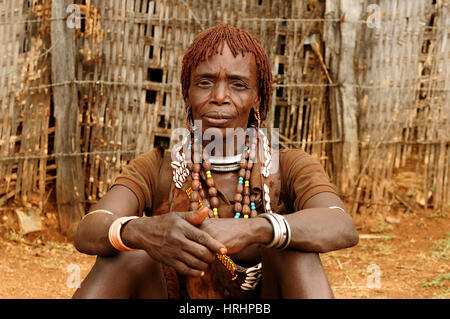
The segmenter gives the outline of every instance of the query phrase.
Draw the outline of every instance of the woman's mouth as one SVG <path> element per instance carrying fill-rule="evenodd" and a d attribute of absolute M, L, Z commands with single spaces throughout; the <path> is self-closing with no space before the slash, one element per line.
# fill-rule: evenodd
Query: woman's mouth
<path fill-rule="evenodd" d="M 234 118 L 232 114 L 227 112 L 211 111 L 213 112 L 208 112 L 203 115 L 203 119 L 207 121 L 210 125 L 215 126 L 222 126 L 226 124 L 232 120 Z"/>

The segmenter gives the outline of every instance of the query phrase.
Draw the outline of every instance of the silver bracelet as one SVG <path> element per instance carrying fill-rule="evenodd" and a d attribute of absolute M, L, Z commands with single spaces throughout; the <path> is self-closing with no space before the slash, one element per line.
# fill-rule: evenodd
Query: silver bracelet
<path fill-rule="evenodd" d="M 279 248 L 282 250 L 286 249 L 289 245 L 291 241 L 291 238 L 292 234 L 290 226 L 288 222 L 284 216 L 280 215 L 279 215 L 282 219 L 285 225 L 286 229 L 286 239 L 285 243 Z"/>
<path fill-rule="evenodd" d="M 272 213 L 272 215 L 276 220 L 279 226 L 281 231 L 280 238 L 276 246 L 274 247 L 279 248 L 285 244 L 287 237 L 287 228 L 284 221 L 284 217 L 278 214 L 274 213 Z"/>
<path fill-rule="evenodd" d="M 284 249 L 289 246 L 291 239 L 291 230 L 289 225 L 285 218 L 281 215 L 273 213 L 264 213 L 257 216 L 267 219 L 271 223 L 273 230 L 274 235 L 272 241 L 264 246 L 268 248 L 273 247 L 279 249 Z"/>
<path fill-rule="evenodd" d="M 275 246 L 275 244 L 279 242 L 280 233 L 281 233 L 279 226 L 276 219 L 270 214 L 266 213 L 261 213 L 263 214 L 259 214 L 258 217 L 264 218 L 268 220 L 271 223 L 273 231 L 273 238 L 271 242 L 264 245 L 268 248 Z"/>

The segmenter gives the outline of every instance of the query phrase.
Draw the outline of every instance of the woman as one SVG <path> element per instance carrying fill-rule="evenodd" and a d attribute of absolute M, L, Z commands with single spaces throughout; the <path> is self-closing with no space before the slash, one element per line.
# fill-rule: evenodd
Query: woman
<path fill-rule="evenodd" d="M 318 254 L 357 245 L 358 237 L 352 219 L 345 211 L 344 206 L 319 163 L 301 150 L 283 150 L 278 152 L 271 148 L 259 127 L 266 114 L 270 99 L 272 79 L 268 60 L 259 42 L 245 31 L 223 24 L 207 30 L 198 35 L 184 56 L 182 74 L 182 89 L 187 111 L 187 126 L 191 132 L 172 156 L 157 148 L 131 161 L 109 191 L 80 223 L 75 242 L 77 249 L 81 252 L 98 256 L 95 265 L 73 298 L 260 298 L 331 298 L 333 295 Z M 212 134 L 221 137 L 212 152 L 205 137 Z M 227 151 L 226 156 L 220 156 L 221 151 Z"/>

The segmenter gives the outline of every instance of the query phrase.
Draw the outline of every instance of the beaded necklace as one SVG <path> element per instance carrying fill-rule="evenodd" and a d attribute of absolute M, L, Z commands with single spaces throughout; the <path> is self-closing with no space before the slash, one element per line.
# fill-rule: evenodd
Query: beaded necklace
<path fill-rule="evenodd" d="M 175 153 L 176 160 L 171 162 L 173 170 L 173 181 L 178 189 L 185 188 L 182 186 L 191 172 L 192 178 L 191 186 L 187 187 L 185 191 L 190 201 L 190 210 L 194 210 L 202 208 L 204 206 L 211 207 L 209 218 L 219 218 L 219 201 L 217 197 L 217 190 L 211 172 L 211 163 L 208 161 L 209 157 L 207 153 L 203 151 L 202 146 L 198 139 L 191 137 L 191 143 L 187 145 L 187 150 L 191 151 L 192 161 L 187 162 L 181 146 Z M 253 218 L 257 216 L 255 201 L 256 195 L 251 192 L 250 181 L 251 171 L 255 162 L 256 158 L 258 135 L 262 137 L 263 154 L 261 170 L 262 176 L 267 177 L 271 166 L 271 160 L 270 149 L 267 137 L 257 129 L 252 129 L 253 133 L 251 137 L 246 136 L 245 144 L 242 154 L 236 193 L 233 199 L 235 203 L 234 208 L 235 213 L 234 218 L 240 218 L 242 213 L 244 218 Z M 261 270 L 262 264 L 258 263 L 255 267 L 251 267 L 245 271 L 245 276 L 244 280 L 240 286 L 242 290 L 253 290 L 261 279 Z M 238 277 L 237 270 L 242 268 L 234 263 L 229 256 L 216 254 L 217 259 L 221 262 L 232 275 L 232 281 Z M 263 183 L 263 197 L 264 207 L 267 212 L 272 213 L 271 209 L 269 191 L 269 187 Z M 207 193 L 204 189 L 200 180 L 200 174 L 202 167 L 206 177 Z M 181 145 L 187 144 L 187 135 Z M 202 158 L 204 162 L 200 165 Z M 210 195 L 208 199 L 206 194 Z"/>
<path fill-rule="evenodd" d="M 212 208 L 210 217 L 215 218 L 219 218 L 219 200 L 217 197 L 218 192 L 211 172 L 211 163 L 209 160 L 209 154 L 203 151 L 202 147 L 197 138 L 193 138 L 193 148 L 188 146 L 188 150 L 191 150 L 193 163 L 187 166 L 192 172 L 192 180 L 191 187 L 187 188 L 186 192 L 190 201 L 190 210 L 196 210 L 206 205 Z M 240 169 L 238 173 L 238 182 L 236 188 L 236 193 L 233 199 L 234 203 L 234 218 L 240 218 L 243 214 L 243 218 L 256 217 L 257 215 L 255 201 L 255 194 L 251 194 L 250 180 L 251 172 L 254 163 L 256 159 L 256 130 L 253 130 L 251 141 L 251 147 L 249 147 L 250 142 L 250 138 L 246 136 L 245 146 L 244 146 L 240 163 Z M 204 190 L 200 181 L 200 174 L 202 167 L 206 177 L 206 184 L 208 187 L 207 192 Z M 206 194 L 210 195 L 208 200 Z M 199 163 L 203 160 L 202 164 Z"/>

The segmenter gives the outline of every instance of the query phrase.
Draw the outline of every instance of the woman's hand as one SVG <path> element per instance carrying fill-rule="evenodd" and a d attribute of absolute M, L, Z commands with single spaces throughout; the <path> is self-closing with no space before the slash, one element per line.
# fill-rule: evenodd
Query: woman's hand
<path fill-rule="evenodd" d="M 259 244 L 268 243 L 272 239 L 273 233 L 272 227 L 268 221 L 262 218 L 241 219 L 229 218 L 220 218 L 218 219 L 215 218 L 206 220 L 198 227 L 202 230 L 209 234 L 209 235 L 225 245 L 229 255 L 237 253 L 253 244 Z"/>
<path fill-rule="evenodd" d="M 179 273 L 194 276 L 199 276 L 208 269 L 208 265 L 215 260 L 215 254 L 218 252 L 223 254 L 227 253 L 226 246 L 206 232 L 196 227 L 205 220 L 208 214 L 208 208 L 192 212 L 173 212 L 159 216 L 143 217 L 129 221 L 122 227 L 121 238 L 125 245 L 131 248 L 143 249 L 154 259 L 164 264 L 174 267 Z M 139 206 L 137 198 L 133 192 L 125 186 L 117 185 L 107 192 L 92 210 L 108 210 L 113 214 L 92 214 L 80 222 L 75 239 L 75 245 L 78 251 L 87 254 L 105 257 L 112 256 L 118 252 L 109 242 L 108 231 L 112 222 L 119 217 L 137 215 Z"/>
<path fill-rule="evenodd" d="M 131 221 L 124 226 L 122 233 L 122 240 L 127 246 L 144 250 L 154 259 L 164 264 L 171 266 L 178 272 L 184 275 L 197 276 L 201 276 L 208 268 L 209 264 L 214 261 L 216 253 L 226 254 L 227 250 L 222 242 L 196 226 L 204 222 L 208 214 L 208 209 L 205 208 L 200 210 L 191 212 L 173 212 L 159 216 L 148 217 L 144 217 Z"/>

